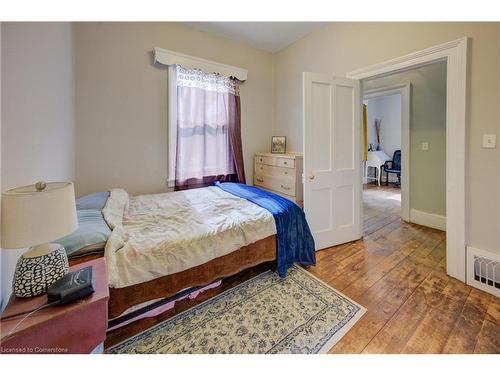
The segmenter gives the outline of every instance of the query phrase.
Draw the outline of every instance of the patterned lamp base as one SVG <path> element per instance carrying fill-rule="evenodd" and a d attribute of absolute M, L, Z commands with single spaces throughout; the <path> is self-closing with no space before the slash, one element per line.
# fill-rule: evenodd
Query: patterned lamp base
<path fill-rule="evenodd" d="M 16 297 L 26 298 L 36 296 L 45 293 L 48 287 L 68 273 L 69 267 L 68 259 L 64 247 L 56 245 L 54 249 L 42 255 L 36 256 L 30 256 L 30 251 L 20 257 L 17 263 L 13 283 L 13 289 Z"/>

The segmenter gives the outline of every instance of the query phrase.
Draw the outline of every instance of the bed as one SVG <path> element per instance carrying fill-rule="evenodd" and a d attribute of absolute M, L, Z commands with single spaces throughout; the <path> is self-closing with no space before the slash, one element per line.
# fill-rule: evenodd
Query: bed
<path fill-rule="evenodd" d="M 288 268 L 295 262 L 315 264 L 314 244 L 302 210 L 292 202 L 275 194 L 242 184 L 224 183 L 208 187 L 169 193 L 131 196 L 124 189 L 114 189 L 105 196 L 101 194 L 96 204 L 89 202 L 83 209 L 98 209 L 110 231 L 105 244 L 104 255 L 106 259 L 110 291 L 109 318 L 114 319 L 135 306 L 150 301 L 174 296 L 180 292 L 203 286 L 264 262 L 275 261 L 280 275 L 284 277 Z M 90 247 L 94 252 L 89 255 L 79 253 L 75 256 L 70 256 L 70 263 L 74 264 L 92 257 L 103 256 Z"/>

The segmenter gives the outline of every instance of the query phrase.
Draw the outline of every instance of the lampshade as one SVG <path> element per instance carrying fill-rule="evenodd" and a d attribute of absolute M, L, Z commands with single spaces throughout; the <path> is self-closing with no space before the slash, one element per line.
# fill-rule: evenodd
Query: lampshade
<path fill-rule="evenodd" d="M 2 194 L 2 204 L 1 221 L 2 229 L 1 242 L 2 248 L 21 248 L 43 244 L 55 240 L 72 232 L 78 227 L 73 183 L 65 182 L 54 182 L 50 183 L 39 183 L 9 190 Z"/>

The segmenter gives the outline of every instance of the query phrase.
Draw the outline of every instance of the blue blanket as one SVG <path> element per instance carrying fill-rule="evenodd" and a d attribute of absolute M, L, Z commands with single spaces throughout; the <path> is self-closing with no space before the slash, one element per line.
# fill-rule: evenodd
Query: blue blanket
<path fill-rule="evenodd" d="M 280 277 L 285 277 L 288 269 L 296 262 L 305 265 L 315 265 L 315 244 L 303 211 L 301 208 L 291 201 L 276 194 L 248 185 L 237 183 L 224 183 L 216 182 L 215 185 L 225 191 L 237 196 L 245 199 L 259 206 L 268 210 L 274 216 L 277 232 L 277 267 Z"/>

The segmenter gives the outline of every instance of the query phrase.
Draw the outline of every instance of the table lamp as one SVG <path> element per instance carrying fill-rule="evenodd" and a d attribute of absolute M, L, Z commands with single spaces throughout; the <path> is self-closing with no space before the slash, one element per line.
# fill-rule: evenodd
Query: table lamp
<path fill-rule="evenodd" d="M 48 287 L 67 273 L 69 268 L 67 256 L 64 247 L 51 241 L 62 237 L 74 231 L 78 227 L 73 183 L 65 182 L 55 182 L 49 183 L 39 182 L 35 184 L 8 190 L 2 194 L 1 226 L 2 230 L 1 243 L 3 249 L 13 249 L 31 247 L 19 259 L 16 266 L 13 283 L 14 294 L 18 297 L 31 297 L 45 293 Z"/>

